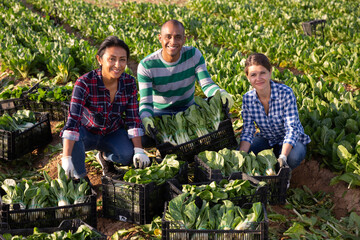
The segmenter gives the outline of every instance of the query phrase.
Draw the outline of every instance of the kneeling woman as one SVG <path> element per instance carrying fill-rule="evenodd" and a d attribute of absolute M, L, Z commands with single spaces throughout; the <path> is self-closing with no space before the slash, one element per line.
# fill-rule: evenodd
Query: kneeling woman
<path fill-rule="evenodd" d="M 272 68 L 268 59 L 264 54 L 256 53 L 249 56 L 245 64 L 245 72 L 248 79 L 254 90 L 248 91 L 243 97 L 242 115 L 243 121 L 243 128 L 241 136 L 240 150 L 247 152 L 251 151 L 256 154 L 265 149 L 273 148 L 275 154 L 278 158 L 280 165 L 288 164 L 292 170 L 295 168 L 304 160 L 306 153 L 306 145 L 311 141 L 309 136 L 304 133 L 304 129 L 300 122 L 297 107 L 296 98 L 291 88 L 283 84 L 271 80 L 271 74 Z M 255 136 L 255 122 L 260 131 Z"/>
<path fill-rule="evenodd" d="M 62 166 L 67 173 L 72 175 L 76 178 L 83 178 L 87 175 L 85 167 L 85 151 L 97 149 L 99 152 L 96 156 L 96 158 L 102 166 L 104 175 L 110 175 L 116 173 L 113 162 L 129 165 L 133 160 L 136 166 L 139 162 L 140 167 L 145 167 L 150 164 L 150 160 L 143 150 L 141 143 L 141 137 L 144 133 L 138 111 L 137 89 L 134 77 L 124 73 L 130 53 L 127 45 L 115 36 L 110 36 L 103 41 L 98 50 L 96 57 L 100 67 L 97 69 L 83 75 L 75 83 L 71 100 L 68 118 L 66 123 L 61 133 L 63 140 L 63 149 Z"/>

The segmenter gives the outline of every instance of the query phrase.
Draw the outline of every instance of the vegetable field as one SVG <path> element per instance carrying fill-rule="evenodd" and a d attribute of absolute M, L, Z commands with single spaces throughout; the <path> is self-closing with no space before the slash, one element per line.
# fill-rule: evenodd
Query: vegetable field
<path fill-rule="evenodd" d="M 131 55 L 126 71 L 136 77 L 137 64 L 146 56 L 162 47 L 158 40 L 159 28 L 166 20 L 177 19 L 185 25 L 186 45 L 195 46 L 202 52 L 212 79 L 222 88 L 234 96 L 235 103 L 231 111 L 232 124 L 238 141 L 242 123 L 241 115 L 242 95 L 251 88 L 244 72 L 245 60 L 250 53 L 259 52 L 268 56 L 273 66 L 272 79 L 280 81 L 291 87 L 296 95 L 300 119 L 307 135 L 312 139 L 308 146 L 306 160 L 293 171 L 286 205 L 280 206 L 268 206 L 269 230 L 269 239 L 360 239 L 360 232 L 360 27 L 360 0 L 287 0 L 281 1 L 219 0 L 147 1 L 93 0 L 0 0 L 0 100 L 27 96 L 31 101 L 60 103 L 69 101 L 74 81 L 83 74 L 97 67 L 95 56 L 99 43 L 110 35 L 115 35 L 129 44 Z M 0 160 L 0 183 L 8 178 L 19 180 L 26 179 L 37 180 L 42 179 L 44 169 L 53 178 L 57 176 L 57 165 L 60 161 L 61 141 L 58 136 L 63 124 L 63 119 L 53 119 L 51 123 L 53 140 L 47 147 L 36 150 L 15 161 Z M 95 159 L 95 152 L 88 152 L 86 160 L 87 171 L 98 195 L 98 230 L 109 237 L 124 227 L 132 230 L 113 235 L 115 239 L 121 239 L 138 234 L 149 240 L 151 234 L 155 240 L 158 224 L 148 228 L 101 217 L 102 202 L 101 197 L 101 168 Z M 311 36 L 305 34 L 301 23 L 319 19 L 327 20 L 323 29 L 319 24 Z M 5 115 L 0 119 L 11 128 L 21 128 Z M 197 89 L 197 95 L 201 96 L 201 90 Z M 28 90 L 36 85 L 35 90 Z"/>

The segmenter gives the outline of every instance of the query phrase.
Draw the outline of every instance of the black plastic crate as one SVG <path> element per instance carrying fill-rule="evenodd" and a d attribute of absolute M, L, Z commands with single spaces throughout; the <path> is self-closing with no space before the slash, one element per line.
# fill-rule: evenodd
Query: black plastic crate
<path fill-rule="evenodd" d="M 327 20 L 319 19 L 317 20 L 312 20 L 307 22 L 303 22 L 302 25 L 303 30 L 306 35 L 311 36 L 315 36 L 315 37 L 319 34 L 321 34 L 324 39 L 324 29 L 326 21 Z M 317 25 L 321 25 L 320 26 L 321 29 L 317 29 Z"/>
<path fill-rule="evenodd" d="M 103 217 L 139 224 L 147 224 L 151 222 L 154 216 L 161 215 L 164 200 L 162 199 L 164 195 L 164 184 L 160 185 L 156 185 L 155 183 L 141 184 L 129 183 L 124 181 L 112 179 L 106 176 L 102 176 L 102 183 L 103 205 Z"/>
<path fill-rule="evenodd" d="M 49 119 L 52 121 L 64 121 L 66 122 L 68 114 L 69 104 L 68 102 L 55 102 L 43 101 L 39 102 L 31 100 L 25 97 L 26 98 L 22 98 L 3 100 L 0 101 L 0 113 L 9 112 L 7 113 L 11 114 L 17 111 L 17 110 L 28 109 L 35 112 L 49 112 Z"/>
<path fill-rule="evenodd" d="M 19 98 L 17 98 L 15 99 L 1 100 L 0 103 L 0 113 L 1 115 L 5 113 L 6 112 L 10 114 L 10 115 L 14 113 L 18 110 L 26 109 L 27 107 L 26 100 Z"/>
<path fill-rule="evenodd" d="M 216 151 L 225 148 L 235 148 L 238 144 L 235 137 L 234 132 L 232 125 L 231 119 L 227 119 L 221 122 L 220 122 L 218 130 L 205 135 L 201 137 L 179 145 L 175 146 L 167 142 L 160 144 L 156 141 L 156 147 L 160 152 L 161 156 L 164 157 L 168 154 L 176 154 L 180 159 L 185 161 L 192 162 L 195 155 L 203 151 L 208 150 Z"/>
<path fill-rule="evenodd" d="M 277 175 L 271 176 L 251 176 L 260 181 L 265 181 L 268 187 L 267 196 L 268 203 L 271 205 L 281 205 L 285 204 L 286 198 L 287 185 L 290 179 L 290 169 L 288 166 L 279 168 L 278 162 L 276 166 Z M 216 181 L 230 177 L 228 176 L 223 176 L 220 170 L 212 169 L 197 156 L 195 156 L 195 160 L 196 166 L 195 164 L 194 174 L 195 182 L 212 181 Z"/>
<path fill-rule="evenodd" d="M 21 229 L 38 227 L 39 228 L 55 227 L 59 225 L 63 220 L 76 219 L 80 219 L 90 225 L 96 228 L 97 226 L 96 201 L 96 193 L 93 189 L 91 195 L 86 196 L 85 202 L 80 204 L 73 204 L 65 206 L 57 207 L 52 207 L 33 209 L 20 209 L 19 204 L 14 204 L 13 209 L 14 210 L 10 210 L 10 205 L 8 204 L 0 203 L 0 221 L 4 224 L 0 224 L 0 228 L 1 227 L 6 229 L 0 229 L 0 231 L 8 229 Z"/>
<path fill-rule="evenodd" d="M 159 185 L 155 184 L 154 182 L 146 184 L 142 184 L 130 183 L 122 180 L 122 175 L 117 179 L 113 179 L 106 176 L 101 177 L 102 183 L 103 207 L 103 217 L 139 224 L 147 224 L 152 222 L 154 216 L 162 216 L 163 207 L 166 200 L 166 183 Z M 185 162 L 180 168 L 179 174 L 175 176 L 180 182 L 187 183 L 187 163 Z"/>
<path fill-rule="evenodd" d="M 268 235 L 269 221 L 267 215 L 266 208 L 264 204 L 262 204 L 264 215 L 264 220 L 260 222 L 252 222 L 252 228 L 247 230 L 208 230 L 186 229 L 179 229 L 179 224 L 175 222 L 165 221 L 165 213 L 167 209 L 167 203 L 166 201 L 162 221 L 162 240 L 186 240 L 195 239 L 218 240 L 235 240 L 240 239 L 263 240 L 268 240 Z M 242 206 L 245 208 L 249 208 L 253 205 L 250 204 Z"/>
<path fill-rule="evenodd" d="M 48 112 L 50 117 L 49 117 L 51 121 L 62 121 L 66 122 L 68 114 L 69 103 L 67 102 L 53 102 L 43 101 L 39 102 L 30 100 L 26 100 L 26 104 L 28 108 L 34 111 L 44 112 Z"/>
<path fill-rule="evenodd" d="M 180 160 L 191 162 L 195 161 L 194 160 L 194 156 L 203 151 L 208 150 L 216 151 L 225 148 L 235 148 L 238 144 L 234 133 L 227 103 L 222 106 L 222 111 L 225 117 L 225 120 L 221 121 L 219 125 L 218 130 L 207 134 L 201 137 L 179 145 L 174 146 L 168 142 L 160 143 L 156 137 L 157 132 L 157 128 L 150 128 L 150 133 L 151 137 L 155 140 L 156 147 L 159 151 L 163 159 L 167 154 L 176 154 Z M 212 98 L 209 96 L 208 101 Z"/>
<path fill-rule="evenodd" d="M 51 142 L 52 140 L 51 128 L 48 113 L 42 112 L 34 112 L 37 122 L 31 127 L 22 132 L 18 130 L 19 131 L 9 131 L 0 129 L 0 158 L 7 160 L 13 160 L 33 151 L 35 149 L 45 146 Z M 11 112 L 14 110 L 12 108 Z"/>
<path fill-rule="evenodd" d="M 244 195 L 233 198 L 226 199 L 233 202 L 237 206 L 241 207 L 245 204 L 257 202 L 262 202 L 266 207 L 267 203 L 267 192 L 268 187 L 266 185 L 259 187 L 253 195 Z M 174 198 L 183 193 L 182 190 L 182 185 L 175 179 L 167 180 L 167 195 L 168 193 L 167 202 Z M 259 181 L 252 177 L 244 173 L 235 173 L 230 176 L 227 180 L 233 180 L 237 179 L 248 180 L 252 186 L 256 187 L 259 185 Z M 207 181 L 203 182 L 189 183 L 188 184 L 197 186 L 210 184 L 213 181 Z M 221 180 L 216 180 L 217 183 Z"/>
<path fill-rule="evenodd" d="M 76 232 L 78 228 L 82 225 L 84 225 L 94 232 L 98 233 L 101 236 L 90 239 L 95 240 L 106 239 L 105 235 L 97 231 L 96 229 L 84 222 L 80 219 L 73 219 L 71 220 L 66 220 L 62 221 L 58 227 L 38 228 L 39 232 L 50 233 L 52 233 L 60 231 L 67 231 L 65 232 L 71 231 L 72 233 Z M 9 233 L 14 236 L 15 235 L 22 235 L 23 237 L 28 236 L 33 234 L 34 229 L 32 228 L 28 228 L 24 229 L 8 229 L 0 230 L 0 240 L 5 240 L 5 239 L 1 234 Z"/>

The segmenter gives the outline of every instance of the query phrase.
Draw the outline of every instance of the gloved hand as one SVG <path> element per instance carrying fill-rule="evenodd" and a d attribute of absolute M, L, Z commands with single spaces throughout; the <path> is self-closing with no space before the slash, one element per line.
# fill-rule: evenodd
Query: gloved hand
<path fill-rule="evenodd" d="M 279 163 L 280 168 L 284 166 L 284 167 L 287 166 L 288 166 L 287 161 L 287 157 L 285 155 L 281 154 L 280 154 L 279 158 L 277 160 Z"/>
<path fill-rule="evenodd" d="M 137 168 L 144 168 L 150 165 L 150 160 L 148 156 L 147 156 L 142 148 L 135 147 L 134 150 L 133 163 L 136 169 Z"/>
<path fill-rule="evenodd" d="M 223 104 L 226 104 L 226 101 L 228 101 L 228 108 L 231 109 L 234 103 L 234 101 L 232 97 L 229 93 L 225 91 L 221 91 L 221 99 Z"/>
<path fill-rule="evenodd" d="M 154 124 L 152 119 L 148 117 L 146 117 L 142 119 L 142 122 L 144 126 L 145 130 L 148 135 L 150 134 L 149 127 L 154 128 Z"/>
<path fill-rule="evenodd" d="M 65 156 L 61 158 L 62 163 L 62 167 L 64 170 L 67 176 L 72 177 L 74 177 L 74 166 L 72 161 L 72 157 L 70 156 Z"/>

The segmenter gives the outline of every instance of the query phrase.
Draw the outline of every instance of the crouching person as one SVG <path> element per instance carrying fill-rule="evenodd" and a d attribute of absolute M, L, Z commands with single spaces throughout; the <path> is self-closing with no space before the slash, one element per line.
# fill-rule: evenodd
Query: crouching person
<path fill-rule="evenodd" d="M 113 162 L 128 165 L 134 163 L 135 167 L 145 167 L 149 165 L 150 161 L 147 155 L 145 154 L 141 144 L 141 136 L 144 134 L 140 117 L 139 117 L 136 82 L 134 77 L 124 73 L 130 53 L 127 45 L 115 36 L 109 36 L 101 44 L 98 50 L 96 57 L 100 67 L 85 74 L 78 79 L 75 83 L 72 95 L 67 121 L 61 133 L 63 140 L 63 145 L 62 166 L 67 174 L 77 178 L 86 178 L 85 159 L 85 151 L 94 150 L 100 150 L 96 157 L 97 161 L 101 164 L 103 171 L 103 175 L 111 176 L 117 173 Z"/>
<path fill-rule="evenodd" d="M 271 75 L 272 67 L 269 60 L 265 55 L 258 53 L 254 53 L 248 57 L 245 63 L 245 73 L 253 89 L 247 92 L 243 97 L 242 116 L 244 121 L 240 145 L 239 149 L 246 152 L 253 152 L 256 154 L 265 149 L 269 149 L 273 148 L 275 154 L 278 158 L 280 165 L 288 165 L 292 169 L 296 168 L 305 159 L 306 153 L 306 145 L 311 141 L 309 136 L 304 133 L 303 127 L 299 119 L 296 98 L 291 88 L 283 84 L 271 80 Z M 258 127 L 260 132 L 256 134 L 255 123 Z"/>

